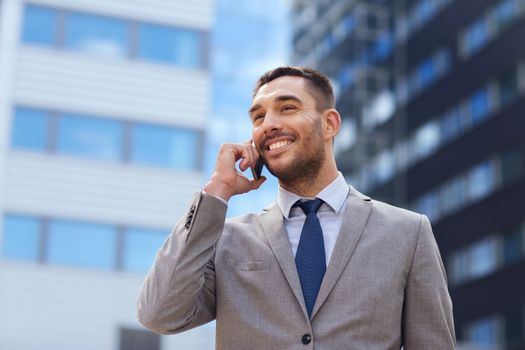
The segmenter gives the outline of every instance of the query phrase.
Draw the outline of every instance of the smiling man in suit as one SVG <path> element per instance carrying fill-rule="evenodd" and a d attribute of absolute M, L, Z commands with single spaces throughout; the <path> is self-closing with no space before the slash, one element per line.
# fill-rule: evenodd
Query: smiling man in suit
<path fill-rule="evenodd" d="M 448 293 L 444 268 L 428 219 L 424 216 L 370 199 L 347 184 L 337 169 L 333 151 L 333 140 L 340 128 L 341 118 L 336 110 L 331 84 L 325 76 L 311 69 L 294 67 L 280 67 L 264 74 L 257 83 L 249 112 L 253 125 L 252 141 L 241 144 L 222 144 L 214 173 L 202 191 L 195 194 L 187 214 L 179 222 L 160 250 L 141 290 L 138 302 L 138 318 L 145 326 L 159 333 L 172 334 L 184 331 L 216 319 L 216 349 L 393 349 L 418 350 L 427 349 L 446 350 L 456 348 L 451 301 Z M 250 180 L 235 168 L 237 160 L 242 171 L 254 166 L 259 158 L 279 181 L 277 201 L 260 213 L 226 220 L 227 203 L 230 197 L 255 190 L 265 181 L 264 177 Z"/>

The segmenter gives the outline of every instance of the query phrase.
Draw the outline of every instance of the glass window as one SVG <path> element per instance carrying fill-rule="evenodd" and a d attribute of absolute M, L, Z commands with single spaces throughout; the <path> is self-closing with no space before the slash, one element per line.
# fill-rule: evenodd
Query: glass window
<path fill-rule="evenodd" d="M 484 16 L 472 24 L 467 30 L 464 37 L 465 43 L 465 53 L 468 55 L 472 55 L 486 45 L 489 40 L 490 36 L 489 26 Z"/>
<path fill-rule="evenodd" d="M 414 136 L 414 146 L 418 157 L 425 157 L 429 155 L 439 146 L 440 140 L 440 132 L 439 125 L 435 122 L 429 122 L 421 127 L 417 130 Z"/>
<path fill-rule="evenodd" d="M 446 184 L 442 189 L 440 193 L 440 208 L 442 213 L 448 213 L 453 211 L 464 205 L 465 201 L 465 183 L 463 178 L 456 178 Z"/>
<path fill-rule="evenodd" d="M 122 20 L 94 15 L 75 13 L 71 13 L 66 18 L 66 36 L 65 40 L 67 48 L 83 52 L 107 56 L 117 56 L 121 57 L 126 55 L 128 48 L 128 32 L 129 26 L 127 22 Z"/>
<path fill-rule="evenodd" d="M 376 157 L 375 162 L 375 175 L 379 184 L 389 180 L 394 173 L 395 167 L 395 162 L 394 155 L 392 150 L 384 150 Z"/>
<path fill-rule="evenodd" d="M 46 150 L 48 142 L 48 127 L 49 119 L 47 113 L 43 111 L 20 107 L 16 108 L 13 123 L 11 139 L 11 143 L 12 147 L 17 148 L 40 150 Z"/>
<path fill-rule="evenodd" d="M 493 317 L 482 319 L 471 323 L 466 329 L 466 335 L 465 340 L 474 344 L 483 345 L 498 345 L 500 338 L 500 331 L 498 322 L 497 318 Z"/>
<path fill-rule="evenodd" d="M 503 107 L 507 105 L 513 101 L 518 95 L 518 73 L 514 68 L 511 72 L 501 77 L 498 81 L 500 104 Z"/>
<path fill-rule="evenodd" d="M 469 107 L 471 120 L 474 125 L 485 119 L 488 115 L 490 111 L 490 96 L 488 88 L 483 88 L 470 97 L 469 103 Z"/>
<path fill-rule="evenodd" d="M 32 5 L 26 5 L 24 11 L 24 22 L 22 32 L 22 41 L 27 43 L 54 46 L 57 35 L 57 11 L 49 8 Z"/>
<path fill-rule="evenodd" d="M 190 68 L 198 68 L 203 66 L 203 38 L 202 34 L 196 31 L 172 28 L 163 26 L 148 24 L 142 24 L 140 27 L 140 34 L 138 53 L 139 57 L 159 61 L 172 62 L 179 65 Z"/>
<path fill-rule="evenodd" d="M 441 129 L 440 133 L 444 143 L 454 138 L 464 131 L 466 127 L 464 122 L 463 113 L 461 113 L 461 107 L 457 106 L 448 111 L 441 119 Z"/>
<path fill-rule="evenodd" d="M 166 231 L 138 229 L 129 229 L 126 231 L 123 264 L 123 268 L 128 271 L 139 272 L 146 272 L 153 264 L 156 253 L 161 247 L 167 235 Z"/>
<path fill-rule="evenodd" d="M 25 216 L 13 215 L 7 215 L 4 220 L 3 244 L 2 245 L 2 256 L 9 259 L 31 261 L 37 261 L 39 257 L 40 236 L 41 226 L 39 219 Z"/>
<path fill-rule="evenodd" d="M 525 326 L 524 313 L 522 308 L 514 308 L 516 309 L 507 310 L 504 315 L 505 333 L 505 343 L 506 347 L 511 349 L 518 348 L 523 344 Z"/>
<path fill-rule="evenodd" d="M 523 174 L 524 165 L 524 161 L 522 152 L 514 149 L 515 150 L 507 150 L 501 154 L 501 169 L 502 181 L 504 184 L 514 180 L 519 177 Z"/>
<path fill-rule="evenodd" d="M 186 170 L 193 170 L 197 167 L 198 147 L 198 133 L 194 131 L 152 125 L 138 124 L 133 127 L 132 134 L 131 159 L 133 162 L 152 165 L 171 167 Z"/>
<path fill-rule="evenodd" d="M 503 30 L 505 28 L 514 20 L 516 16 L 519 12 L 518 4 L 516 0 L 506 0 L 499 3 L 496 7 L 494 11 L 499 30 Z"/>
<path fill-rule="evenodd" d="M 106 160 L 120 160 L 122 156 L 123 132 L 123 126 L 121 122 L 112 120 L 94 118 L 70 115 L 66 115 L 60 118 L 58 129 L 57 152 L 65 154 L 71 154 L 91 157 Z"/>
<path fill-rule="evenodd" d="M 508 232 L 503 235 L 503 256 L 505 264 L 510 264 L 522 258 L 524 254 L 523 231 L 522 227 L 519 226 Z"/>
<path fill-rule="evenodd" d="M 116 228 L 112 226 L 56 220 L 50 222 L 49 228 L 48 249 L 48 254 L 47 258 L 49 262 L 58 264 L 109 269 L 113 269 L 115 265 L 116 239 Z"/>
<path fill-rule="evenodd" d="M 439 212 L 438 199 L 437 195 L 434 193 L 428 193 L 419 200 L 416 205 L 416 211 L 424 214 L 428 217 L 430 221 L 434 221 L 438 219 L 440 214 Z"/>
<path fill-rule="evenodd" d="M 469 261 L 468 250 L 461 250 L 453 255 L 451 261 L 451 267 L 450 272 L 451 282 L 455 284 L 460 284 L 458 283 L 465 282 L 469 277 L 469 269 L 468 271 Z"/>
<path fill-rule="evenodd" d="M 471 248 L 470 273 L 471 277 L 475 278 L 484 276 L 490 273 L 496 269 L 498 264 L 498 249 L 497 241 L 493 238 L 488 238 L 474 244 Z"/>
<path fill-rule="evenodd" d="M 491 192 L 495 186 L 494 170 L 489 161 L 487 161 L 477 165 L 471 169 L 468 175 L 467 182 L 467 195 L 470 200 L 476 200 L 481 198 L 485 196 Z"/>
<path fill-rule="evenodd" d="M 432 59 L 428 59 L 425 61 L 419 66 L 418 71 L 418 84 L 416 84 L 417 88 L 424 88 L 430 84 L 431 82 L 435 80 L 436 74 L 433 60 Z"/>

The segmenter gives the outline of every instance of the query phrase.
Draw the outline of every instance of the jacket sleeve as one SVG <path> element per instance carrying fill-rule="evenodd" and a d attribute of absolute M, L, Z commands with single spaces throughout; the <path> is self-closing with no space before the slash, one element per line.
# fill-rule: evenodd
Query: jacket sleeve
<path fill-rule="evenodd" d="M 434 350 L 454 350 L 456 344 L 451 300 L 448 292 L 446 275 L 438 247 L 433 234 L 430 223 L 427 217 L 422 215 L 419 235 L 407 281 L 403 311 L 403 336 L 404 350 L 418 350 L 423 349 Z"/>
<path fill-rule="evenodd" d="M 197 192 L 194 197 L 191 205 L 186 215 L 181 218 L 157 254 L 154 264 L 148 273 L 140 291 L 137 303 L 138 320 L 146 327 L 158 333 L 165 334 L 175 334 L 196 327 L 215 319 L 215 274 L 214 261 L 215 247 L 224 227 L 227 205 L 219 199 L 202 192 Z"/>

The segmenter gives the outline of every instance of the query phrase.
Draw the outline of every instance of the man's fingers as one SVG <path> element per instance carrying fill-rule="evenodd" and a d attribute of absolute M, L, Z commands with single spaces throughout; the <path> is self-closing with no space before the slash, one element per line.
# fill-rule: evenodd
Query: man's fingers
<path fill-rule="evenodd" d="M 251 181 L 252 188 L 250 189 L 254 190 L 257 189 L 266 181 L 266 177 L 265 176 L 261 176 L 259 179 L 255 180 L 255 179 Z"/>
<path fill-rule="evenodd" d="M 255 164 L 255 159 L 256 161 L 255 155 L 253 152 L 253 148 L 251 144 L 250 144 L 245 143 L 241 145 L 242 149 L 241 150 L 241 157 L 243 158 L 239 165 L 240 169 L 244 172 L 249 167 Z"/>

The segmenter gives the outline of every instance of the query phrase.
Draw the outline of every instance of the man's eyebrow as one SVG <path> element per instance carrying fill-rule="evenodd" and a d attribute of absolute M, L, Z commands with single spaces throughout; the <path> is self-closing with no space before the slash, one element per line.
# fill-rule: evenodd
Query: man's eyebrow
<path fill-rule="evenodd" d="M 275 98 L 275 101 L 280 102 L 287 101 L 291 100 L 296 102 L 302 104 L 302 102 L 299 98 L 294 95 L 280 95 Z M 250 115 L 254 112 L 263 107 L 259 104 L 256 104 L 250 108 L 248 112 Z"/>
<path fill-rule="evenodd" d="M 302 102 L 299 98 L 294 95 L 282 95 L 277 97 L 274 99 L 278 102 L 282 102 L 285 101 L 292 100 L 301 104 L 302 104 Z"/>
<path fill-rule="evenodd" d="M 250 115 L 255 111 L 261 108 L 262 106 L 259 104 L 255 104 L 257 105 L 252 106 L 249 110 L 248 112 Z"/>

